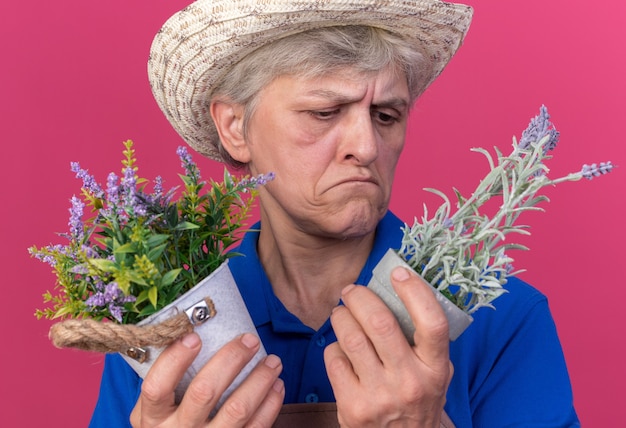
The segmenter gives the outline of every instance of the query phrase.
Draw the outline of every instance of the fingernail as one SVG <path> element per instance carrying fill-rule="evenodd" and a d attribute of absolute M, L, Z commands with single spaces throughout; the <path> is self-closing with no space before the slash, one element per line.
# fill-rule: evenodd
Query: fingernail
<path fill-rule="evenodd" d="M 182 338 L 182 344 L 186 347 L 190 349 L 196 348 L 200 343 L 200 339 L 198 335 L 194 333 L 191 333 Z"/>
<path fill-rule="evenodd" d="M 351 291 L 355 286 L 354 284 L 350 284 L 342 289 L 341 294 L 341 295 L 345 295 Z"/>
<path fill-rule="evenodd" d="M 259 343 L 259 339 L 254 335 L 249 333 L 244 333 L 246 334 L 242 335 L 241 340 L 244 345 L 245 346 L 251 349 L 255 348 Z"/>
<path fill-rule="evenodd" d="M 392 272 L 391 277 L 392 275 L 392 278 L 398 281 L 404 281 L 408 279 L 409 279 L 410 275 L 407 269 L 403 267 L 396 267 Z"/>
<path fill-rule="evenodd" d="M 279 357 L 275 355 L 271 354 L 266 357 L 264 362 L 266 366 L 267 366 L 273 369 L 277 368 L 281 363 L 281 361 Z"/>
<path fill-rule="evenodd" d="M 272 387 L 274 391 L 280 393 L 283 391 L 284 387 L 284 382 L 279 377 L 274 383 Z"/>

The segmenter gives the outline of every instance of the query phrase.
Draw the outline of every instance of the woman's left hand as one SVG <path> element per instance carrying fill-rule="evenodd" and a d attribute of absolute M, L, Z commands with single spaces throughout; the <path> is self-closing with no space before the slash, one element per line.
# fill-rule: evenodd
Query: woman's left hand
<path fill-rule="evenodd" d="M 325 362 L 330 381 L 335 394 L 339 421 L 342 427 L 386 427 L 390 426 L 439 427 L 447 389 L 453 374 L 453 368 L 449 358 L 449 344 L 447 319 L 429 286 L 417 276 L 402 268 L 396 268 L 392 273 L 392 282 L 398 295 L 406 306 L 416 328 L 413 347 L 408 343 L 394 316 L 382 301 L 368 287 L 348 286 L 342 292 L 343 306 L 336 307 L 330 319 L 339 341 L 327 347 L 325 354 Z"/>

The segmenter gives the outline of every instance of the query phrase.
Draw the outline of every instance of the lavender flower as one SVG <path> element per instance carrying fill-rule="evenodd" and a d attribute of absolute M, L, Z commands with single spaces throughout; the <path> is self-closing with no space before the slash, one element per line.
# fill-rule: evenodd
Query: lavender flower
<path fill-rule="evenodd" d="M 138 197 L 136 188 L 137 180 L 134 169 L 131 167 L 126 167 L 124 170 L 124 176 L 121 182 L 122 191 L 124 195 L 124 207 L 127 212 L 140 216 L 144 216 L 148 213 L 146 207 L 140 197 Z"/>
<path fill-rule="evenodd" d="M 112 172 L 107 176 L 106 187 L 99 186 L 91 175 L 77 163 L 72 163 L 71 168 L 83 182 L 83 198 L 73 197 L 68 224 L 70 232 L 59 234 L 69 241 L 69 245 L 50 245 L 42 248 L 30 247 L 31 256 L 50 265 L 56 275 L 57 293 L 45 292 L 43 301 L 51 306 L 35 313 L 40 318 L 89 317 L 96 320 L 106 318 L 113 321 L 132 324 L 158 311 L 191 288 L 234 254 L 227 252 L 240 238 L 239 229 L 249 214 L 253 199 L 240 197 L 244 190 L 264 184 L 273 178 L 273 174 L 254 178 L 247 187 L 241 186 L 224 169 L 224 183 L 211 182 L 209 190 L 204 187 L 208 184 L 200 179 L 199 171 L 185 147 L 176 150 L 186 171 L 181 177 L 186 189 L 177 195 L 177 187 L 164 192 L 162 177 L 156 177 L 152 193 L 146 193 L 144 185 L 149 181 L 138 176 L 133 142 L 129 140 L 124 143 L 121 177 Z"/>
<path fill-rule="evenodd" d="M 155 179 L 155 182 L 153 190 L 153 196 L 155 200 L 161 198 L 163 195 L 163 181 L 161 176 L 157 176 Z"/>
<path fill-rule="evenodd" d="M 98 257 L 98 253 L 97 252 L 94 248 L 87 245 L 82 245 L 81 247 L 81 251 L 84 253 L 85 257 L 90 258 L 96 258 Z"/>
<path fill-rule="evenodd" d="M 102 198 L 104 195 L 104 193 L 99 185 L 91 174 L 89 174 L 87 170 L 81 168 L 78 162 L 71 162 L 71 171 L 76 173 L 76 177 L 83 180 L 83 187 L 93 195 L 98 198 Z"/>
<path fill-rule="evenodd" d="M 54 254 L 64 254 L 66 251 L 65 247 L 59 244 L 45 246 L 42 250 L 37 250 L 34 246 L 28 249 L 30 255 L 54 268 L 57 264 L 57 260 Z"/>
<path fill-rule="evenodd" d="M 136 300 L 135 296 L 126 296 L 115 281 L 104 285 L 101 281 L 94 285 L 97 291 L 88 298 L 84 303 L 92 310 L 106 307 L 114 318 L 119 322 L 122 322 L 122 315 L 124 311 L 124 304 L 135 301 Z"/>
<path fill-rule="evenodd" d="M 526 130 L 524 130 L 520 139 L 518 146 L 522 149 L 527 149 L 531 143 L 537 143 L 547 136 L 549 137 L 547 142 L 544 146 L 544 153 L 555 148 L 558 142 L 560 134 L 554 127 L 554 126 L 550 121 L 550 116 L 546 108 L 543 104 L 540 109 L 540 113 L 531 120 Z"/>
<path fill-rule="evenodd" d="M 123 307 L 120 306 L 113 303 L 112 303 L 110 304 L 109 304 L 107 309 L 108 309 L 112 317 L 116 320 L 121 323 L 124 310 Z"/>
<path fill-rule="evenodd" d="M 246 179 L 242 179 L 238 184 L 238 188 L 245 193 L 249 187 L 256 188 L 266 185 L 268 182 L 272 181 L 275 177 L 275 172 L 270 172 L 266 174 L 261 174 L 255 177 L 251 177 Z"/>
<path fill-rule="evenodd" d="M 598 165 L 594 163 L 590 165 L 584 164 L 581 171 L 582 176 L 586 179 L 591 180 L 595 177 L 606 174 L 612 171 L 613 167 L 611 160 L 607 162 L 602 162 Z"/>
<path fill-rule="evenodd" d="M 84 225 L 82 221 L 83 211 L 85 205 L 80 199 L 75 196 L 74 195 L 71 199 L 72 206 L 69 210 L 70 214 L 70 218 L 68 224 L 70 228 L 70 236 L 75 240 L 79 242 L 83 241 L 84 235 Z"/>
<path fill-rule="evenodd" d="M 255 188 L 266 185 L 269 181 L 272 181 L 275 177 L 275 173 L 273 172 L 269 172 L 269 173 L 264 175 L 262 174 L 256 177 L 252 177 L 251 181 L 254 183 Z"/>
<path fill-rule="evenodd" d="M 89 270 L 87 266 L 83 264 L 81 264 L 73 267 L 69 270 L 73 273 L 81 275 L 85 275 L 89 273 Z"/>
<path fill-rule="evenodd" d="M 119 199 L 120 187 L 118 184 L 118 177 L 115 173 L 111 172 L 107 178 L 107 192 L 106 190 L 107 198 L 107 203 L 110 205 L 115 206 L 119 203 Z"/>
<path fill-rule="evenodd" d="M 121 181 L 121 189 L 122 193 L 126 199 L 126 203 L 130 204 L 135 192 L 136 180 L 135 173 L 132 167 L 127 167 L 123 169 L 124 176 Z"/>
<path fill-rule="evenodd" d="M 443 293 L 460 308 L 470 314 L 482 307 L 493 307 L 491 302 L 506 291 L 502 286 L 513 272 L 512 259 L 504 253 L 509 250 L 526 249 L 523 245 L 509 242 L 508 237 L 511 233 L 528 234 L 525 226 L 516 223 L 519 216 L 524 212 L 538 209 L 536 205 L 547 198 L 540 193 L 543 188 L 567 181 L 577 181 L 584 177 L 589 179 L 613 171 L 612 162 L 586 165 L 578 172 L 554 179 L 547 177 L 548 170 L 544 163 L 549 157 L 546 152 L 555 148 L 560 135 L 550 121 L 546 107 L 542 106 L 538 116 L 532 119 L 518 144 L 513 143 L 513 152 L 506 156 L 496 149 L 497 159 L 482 147 L 471 150 L 484 154 L 487 159 L 491 170 L 480 182 L 470 197 L 466 198 L 456 192 L 457 199 L 456 210 L 450 217 L 452 202 L 444 193 L 435 189 L 425 189 L 442 197 L 444 202 L 430 219 L 426 208 L 421 222 L 416 218 L 411 228 L 405 223 L 403 241 L 398 254 L 433 286 Z M 481 212 L 481 207 L 493 198 L 497 199 L 497 209 L 488 215 Z"/>
<path fill-rule="evenodd" d="M 200 178 L 200 172 L 197 166 L 188 152 L 187 148 L 183 146 L 179 146 L 176 152 L 179 157 L 181 161 L 182 166 L 186 172 L 186 175 L 195 181 L 198 181 Z"/>

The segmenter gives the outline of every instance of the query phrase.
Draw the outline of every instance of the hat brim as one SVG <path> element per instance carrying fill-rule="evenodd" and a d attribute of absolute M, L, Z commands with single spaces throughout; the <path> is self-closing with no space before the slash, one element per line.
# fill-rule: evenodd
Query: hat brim
<path fill-rule="evenodd" d="M 431 75 L 425 78 L 424 89 L 441 73 L 459 47 L 469 27 L 473 11 L 469 6 L 433 0 L 414 1 L 400 0 L 369 0 L 347 1 L 317 0 L 302 1 L 284 0 L 267 0 L 256 2 L 237 0 L 199 0 L 174 15 L 166 22 L 153 41 L 148 62 L 149 81 L 156 101 L 174 128 L 189 145 L 201 154 L 223 162 L 217 141 L 211 141 L 209 130 L 214 126 L 208 110 L 207 100 L 216 82 L 235 64 L 248 54 L 262 46 L 281 38 L 312 29 L 331 26 L 360 25 L 376 27 L 396 34 L 413 43 L 430 58 L 433 64 Z"/>

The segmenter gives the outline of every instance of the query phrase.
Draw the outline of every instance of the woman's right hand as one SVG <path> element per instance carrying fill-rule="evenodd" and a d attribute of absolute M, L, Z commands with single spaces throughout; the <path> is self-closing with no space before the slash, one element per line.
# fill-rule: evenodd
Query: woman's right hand
<path fill-rule="evenodd" d="M 269 355 L 259 364 L 223 404 L 213 418 L 209 421 L 209 415 L 226 389 L 238 374 L 260 348 L 260 340 L 252 334 L 245 334 L 229 342 L 210 359 L 191 382 L 180 404 L 176 405 L 174 400 L 175 388 L 200 350 L 201 344 L 200 338 L 193 333 L 170 345 L 159 357 L 143 381 L 141 392 L 130 419 L 132 427 L 242 427 L 252 425 L 262 427 L 270 427 L 275 420 L 282 406 L 284 395 L 284 384 L 278 377 L 282 369 L 282 363 L 276 355 Z"/>

